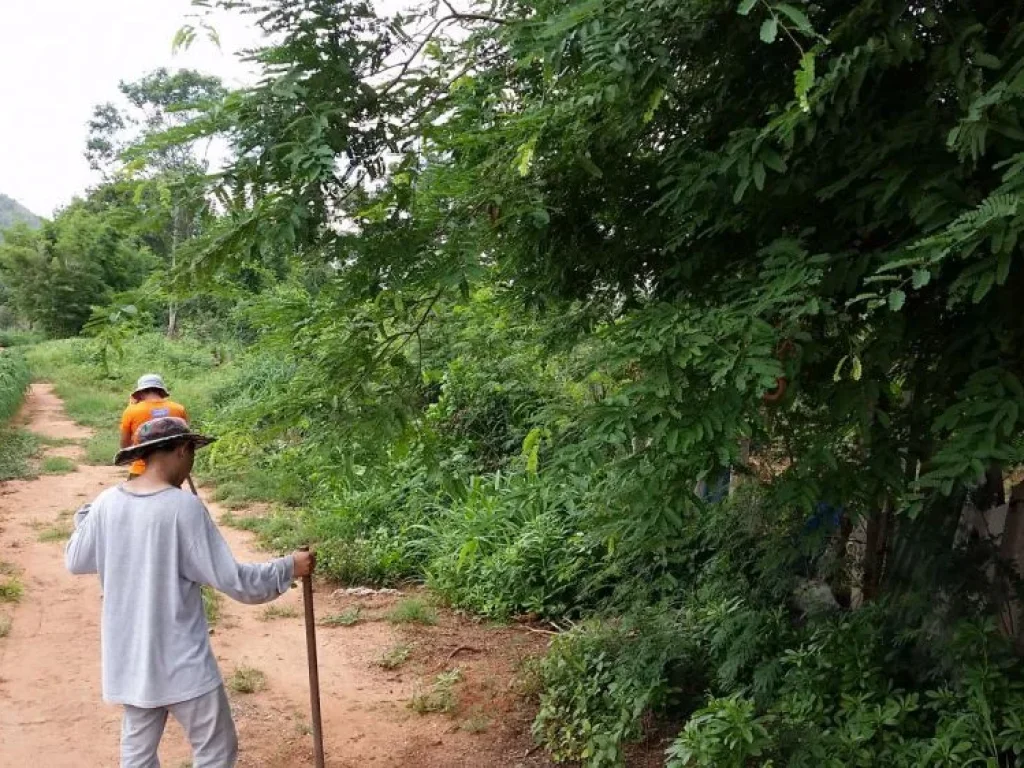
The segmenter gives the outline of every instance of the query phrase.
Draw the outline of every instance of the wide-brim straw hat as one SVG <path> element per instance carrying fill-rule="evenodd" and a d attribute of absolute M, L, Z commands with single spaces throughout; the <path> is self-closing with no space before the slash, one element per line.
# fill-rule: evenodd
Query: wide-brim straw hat
<path fill-rule="evenodd" d="M 133 438 L 133 446 L 119 450 L 114 459 L 114 464 L 120 466 L 134 462 L 160 446 L 181 442 L 192 442 L 198 449 L 213 442 L 217 438 L 193 432 L 185 420 L 177 417 L 159 417 L 145 422 L 137 429 Z"/>

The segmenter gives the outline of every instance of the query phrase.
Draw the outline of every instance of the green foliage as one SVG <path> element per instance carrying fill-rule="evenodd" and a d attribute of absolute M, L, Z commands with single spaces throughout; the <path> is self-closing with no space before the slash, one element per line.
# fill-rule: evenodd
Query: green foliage
<path fill-rule="evenodd" d="M 7 302 L 20 317 L 54 336 L 70 336 L 78 333 L 88 319 L 94 305 L 105 303 L 116 293 L 139 285 L 154 265 L 151 255 L 119 230 L 110 219 L 92 213 L 83 201 L 75 201 L 39 230 L 32 230 L 23 226 L 10 231 L 0 247 L 0 280 L 8 293 Z"/>
<path fill-rule="evenodd" d="M 41 342 L 45 339 L 41 333 L 30 331 L 10 329 L 0 329 L 0 346 L 5 348 L 23 346 L 27 346 Z"/>
<path fill-rule="evenodd" d="M 13 417 L 20 407 L 30 383 L 31 377 L 28 365 L 24 356 L 16 351 L 0 349 L 0 425 L 4 424 Z"/>
<path fill-rule="evenodd" d="M 651 708 L 664 704 L 668 695 L 666 672 L 668 665 L 683 660 L 678 628 L 670 614 L 653 614 L 627 623 L 586 625 L 556 638 L 549 653 L 541 662 L 539 672 L 543 685 L 539 712 L 533 726 L 534 734 L 558 762 L 578 760 L 593 768 L 622 765 L 623 746 L 642 735 L 642 716 Z"/>
<path fill-rule="evenodd" d="M 1002 764 L 1021 755 L 1019 721 L 1014 713 L 1023 693 L 1018 661 L 989 625 L 967 623 L 958 625 L 943 674 L 928 673 L 915 691 L 904 688 L 907 667 L 893 662 L 903 649 L 887 645 L 879 633 L 878 612 L 868 612 L 821 626 L 781 659 L 783 671 L 774 699 L 762 708 L 742 693 L 711 701 L 707 707 L 694 715 L 669 751 L 669 766 L 741 766 L 754 757 L 766 763 L 796 766 L 955 766 L 971 764 Z"/>

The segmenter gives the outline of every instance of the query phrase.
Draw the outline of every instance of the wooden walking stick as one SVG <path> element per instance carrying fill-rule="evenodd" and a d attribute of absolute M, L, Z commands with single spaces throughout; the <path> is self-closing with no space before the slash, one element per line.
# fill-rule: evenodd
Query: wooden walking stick
<path fill-rule="evenodd" d="M 315 768 L 324 768 L 325 764 L 320 703 L 320 692 L 315 627 L 312 581 L 311 575 L 302 576 L 303 597 L 305 617 L 305 627 L 307 647 L 307 656 L 309 672 L 310 698 L 315 759 Z M 308 551 L 308 547 L 302 547 L 302 551 Z"/>

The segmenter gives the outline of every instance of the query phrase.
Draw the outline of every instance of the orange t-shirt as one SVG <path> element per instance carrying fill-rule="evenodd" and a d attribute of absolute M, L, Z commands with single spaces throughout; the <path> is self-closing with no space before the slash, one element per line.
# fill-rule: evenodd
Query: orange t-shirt
<path fill-rule="evenodd" d="M 135 431 L 143 424 L 151 419 L 169 416 L 189 420 L 185 408 L 179 404 L 166 399 L 142 401 L 129 406 L 124 411 L 121 421 L 121 430 L 122 436 L 127 435 L 133 444 Z M 145 468 L 145 461 L 140 459 L 133 463 L 130 469 L 131 474 L 141 474 Z"/>

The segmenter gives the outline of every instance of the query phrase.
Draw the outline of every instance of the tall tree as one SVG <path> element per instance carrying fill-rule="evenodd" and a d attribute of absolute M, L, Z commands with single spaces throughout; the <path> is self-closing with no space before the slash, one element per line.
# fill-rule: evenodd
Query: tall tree
<path fill-rule="evenodd" d="M 135 215 L 125 206 L 121 206 L 122 219 L 133 224 L 147 240 L 155 253 L 166 259 L 171 270 L 175 269 L 182 244 L 198 235 L 210 211 L 201 180 L 207 168 L 207 161 L 200 153 L 199 141 L 162 142 L 157 144 L 150 141 L 153 136 L 186 126 L 226 93 L 219 79 L 190 70 L 169 71 L 161 68 L 135 82 L 121 82 L 120 89 L 128 107 L 119 108 L 110 102 L 96 107 L 89 128 L 86 155 L 93 168 L 100 170 L 118 198 L 130 197 Z M 173 337 L 177 333 L 178 318 L 177 303 L 172 300 L 168 308 L 167 334 Z"/>

